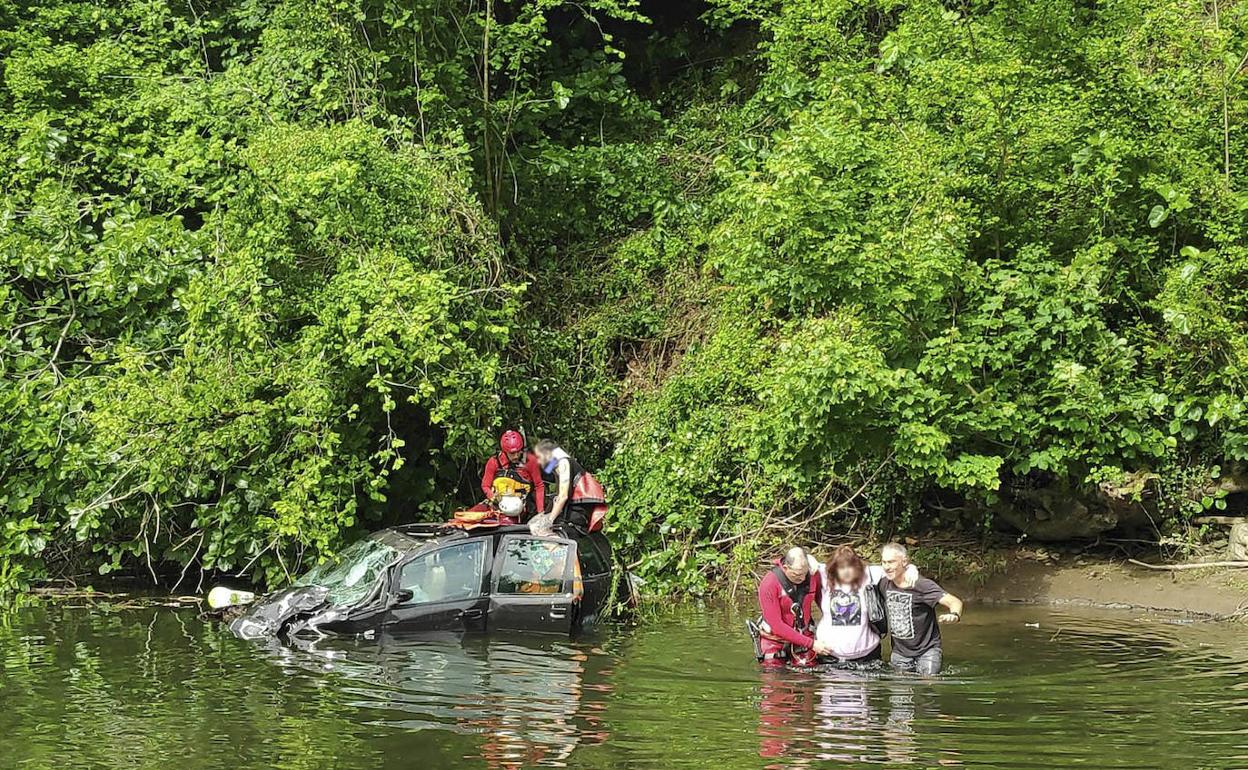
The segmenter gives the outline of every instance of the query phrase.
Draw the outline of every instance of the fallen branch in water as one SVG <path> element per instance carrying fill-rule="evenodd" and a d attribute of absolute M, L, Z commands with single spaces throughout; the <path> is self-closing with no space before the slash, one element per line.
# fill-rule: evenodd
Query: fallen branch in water
<path fill-rule="evenodd" d="M 1159 565 L 1146 563 L 1135 559 L 1127 559 L 1130 563 L 1150 569 L 1157 570 L 1169 570 L 1167 571 L 1194 569 L 1209 568 L 1248 568 L 1248 561 L 1225 561 L 1194 563 L 1185 563 L 1169 565 Z"/>
<path fill-rule="evenodd" d="M 76 606 L 108 606 L 114 609 L 134 609 L 150 607 L 176 607 L 200 604 L 202 600 L 200 596 L 184 595 L 139 595 L 123 592 L 106 592 L 74 587 L 56 587 L 46 586 L 29 589 L 29 594 L 51 601 L 66 602 L 81 600 L 87 600 L 93 604 Z"/>
<path fill-rule="evenodd" d="M 55 587 L 36 587 L 29 590 L 29 594 L 45 598 L 60 599 L 67 600 L 85 598 L 96 600 L 102 600 L 124 598 L 129 594 L 102 592 L 72 587 L 59 588 Z"/>

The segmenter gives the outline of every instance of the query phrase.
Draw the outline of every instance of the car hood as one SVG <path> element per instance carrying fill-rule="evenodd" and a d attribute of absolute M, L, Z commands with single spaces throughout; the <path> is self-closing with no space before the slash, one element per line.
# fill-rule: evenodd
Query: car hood
<path fill-rule="evenodd" d="M 236 637 L 243 639 L 259 639 L 275 636 L 294 620 L 311 615 L 327 605 L 328 589 L 318 586 L 293 586 L 269 595 L 247 612 L 230 623 L 229 628 Z"/>

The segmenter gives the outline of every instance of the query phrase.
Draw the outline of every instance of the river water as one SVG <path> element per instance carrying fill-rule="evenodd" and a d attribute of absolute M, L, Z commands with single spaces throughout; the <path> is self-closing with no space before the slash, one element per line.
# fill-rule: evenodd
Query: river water
<path fill-rule="evenodd" d="M 322 643 L 308 650 L 241 642 L 188 611 L 153 609 L 106 611 L 52 605 L 0 611 L 0 768 L 67 770 L 82 768 L 169 768 L 193 770 L 570 767 L 575 768 L 793 768 L 842 766 L 1056 768 L 1248 768 L 1248 626 L 1181 622 L 1145 613 L 969 607 L 964 623 L 946 630 L 947 673 L 934 680 L 872 672 L 762 672 L 753 660 L 740 608 L 685 609 L 590 639 L 444 638 Z"/>

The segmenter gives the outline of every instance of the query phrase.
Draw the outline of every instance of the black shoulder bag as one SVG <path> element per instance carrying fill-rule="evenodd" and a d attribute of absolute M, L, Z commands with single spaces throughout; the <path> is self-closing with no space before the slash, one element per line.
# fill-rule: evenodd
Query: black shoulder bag
<path fill-rule="evenodd" d="M 862 588 L 861 593 L 864 607 L 869 625 L 881 636 L 887 634 L 887 616 L 883 599 L 877 583 L 868 583 Z"/>

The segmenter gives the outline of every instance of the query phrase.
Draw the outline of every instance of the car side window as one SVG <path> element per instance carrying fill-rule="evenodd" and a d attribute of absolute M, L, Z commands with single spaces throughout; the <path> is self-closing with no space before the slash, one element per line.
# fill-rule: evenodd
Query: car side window
<path fill-rule="evenodd" d="M 578 553 L 585 576 L 595 576 L 608 573 L 609 569 L 605 560 L 592 540 L 587 538 L 578 541 Z"/>
<path fill-rule="evenodd" d="M 513 538 L 505 541 L 503 561 L 496 579 L 496 592 L 500 594 L 557 594 L 563 592 L 568 569 L 571 550 L 568 544 L 549 540 L 522 538 Z"/>
<path fill-rule="evenodd" d="M 480 596 L 485 566 L 487 543 L 483 538 L 453 545 L 420 556 L 402 567 L 399 578 L 399 589 L 411 591 L 413 596 L 406 604 L 426 603 L 472 599 Z"/>

